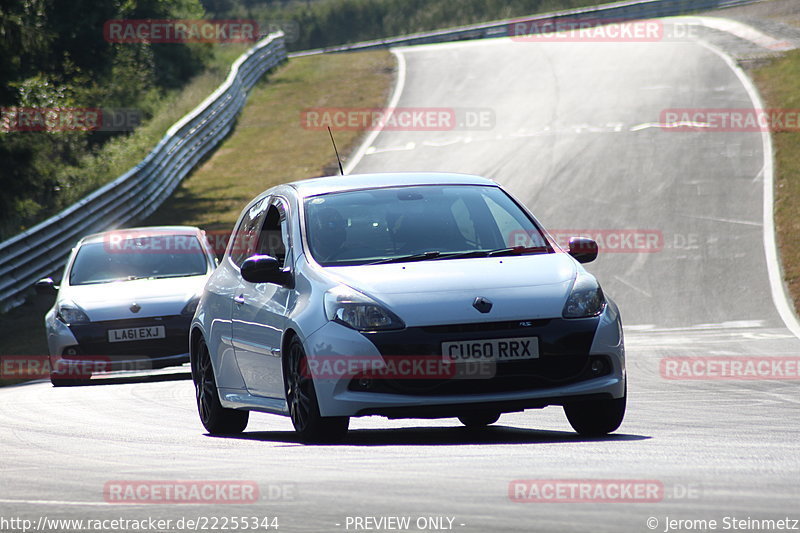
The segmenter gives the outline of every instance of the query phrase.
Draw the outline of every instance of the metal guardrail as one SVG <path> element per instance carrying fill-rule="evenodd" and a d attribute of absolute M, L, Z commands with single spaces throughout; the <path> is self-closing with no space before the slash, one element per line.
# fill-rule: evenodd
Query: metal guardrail
<path fill-rule="evenodd" d="M 419 33 L 396 37 L 290 53 L 289 58 L 326 53 L 361 51 L 398 46 L 403 46 L 499 37 L 512 35 L 512 23 L 526 23 L 550 21 L 557 19 L 561 22 L 566 22 L 572 19 L 579 20 L 587 19 L 600 23 L 604 20 L 616 22 L 627 20 L 655 18 L 673 16 L 706 10 L 733 7 L 753 3 L 761 0 L 631 0 L 577 9 L 542 14 L 477 24 L 442 30 Z"/>
<path fill-rule="evenodd" d="M 245 102 L 248 91 L 262 75 L 287 57 L 283 33 L 278 32 L 267 36 L 235 61 L 225 82 L 198 106 L 172 126 L 154 149 L 134 168 L 52 217 L 0 244 L 0 311 L 5 311 L 24 301 L 25 294 L 38 279 L 52 274 L 62 267 L 72 247 L 84 235 L 120 226 L 132 220 L 140 220 L 154 212 L 198 162 L 228 134 Z"/>
<path fill-rule="evenodd" d="M 472 25 L 449 29 L 287 54 L 282 32 L 269 35 L 236 61 L 227 80 L 199 106 L 170 128 L 166 135 L 141 163 L 123 175 L 51 218 L 0 244 L 0 312 L 20 303 L 35 281 L 56 271 L 62 266 L 72 246 L 82 236 L 143 218 L 155 211 L 199 161 L 227 135 L 244 104 L 247 92 L 261 75 L 284 59 L 325 53 L 366 50 L 380 48 L 507 36 L 511 23 L 579 19 L 609 20 L 618 21 L 672 16 L 699 11 L 749 4 L 760 0 L 632 0 L 572 10 Z"/>

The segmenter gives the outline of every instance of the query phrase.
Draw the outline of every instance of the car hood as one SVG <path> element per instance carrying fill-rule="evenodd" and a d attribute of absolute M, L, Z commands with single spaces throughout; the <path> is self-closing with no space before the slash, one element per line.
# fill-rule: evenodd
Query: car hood
<path fill-rule="evenodd" d="M 70 301 L 83 309 L 92 321 L 140 318 L 174 315 L 179 314 L 190 299 L 201 292 L 209 275 L 176 278 L 146 279 L 62 287 L 59 293 L 59 302 Z M 130 308 L 135 303 L 140 307 L 139 311 L 135 313 Z"/>
<path fill-rule="evenodd" d="M 404 320 L 408 326 L 549 318 L 560 317 L 578 268 L 571 257 L 563 253 L 487 258 L 472 258 L 330 268 L 333 274 L 343 283 L 383 302 Z M 472 305 L 477 297 L 488 298 L 493 304 L 489 313 L 481 313 Z"/>

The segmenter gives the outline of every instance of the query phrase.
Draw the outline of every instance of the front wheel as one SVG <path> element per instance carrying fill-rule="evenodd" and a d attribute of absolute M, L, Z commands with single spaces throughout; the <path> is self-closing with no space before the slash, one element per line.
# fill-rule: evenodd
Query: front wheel
<path fill-rule="evenodd" d="M 576 432 L 584 436 L 601 436 L 612 432 L 619 428 L 624 418 L 626 407 L 627 390 L 622 397 L 617 399 L 590 400 L 571 403 L 563 406 L 565 413 L 570 424 Z"/>
<path fill-rule="evenodd" d="M 195 387 L 198 410 L 201 421 L 206 430 L 212 435 L 241 433 L 246 428 L 249 418 L 249 411 L 230 409 L 222 407 L 219 398 L 209 351 L 204 340 L 199 339 L 197 349 L 192 361 L 192 374 Z"/>
<path fill-rule="evenodd" d="M 74 386 L 85 385 L 90 382 L 91 375 L 83 375 L 76 378 L 70 378 L 64 377 L 64 374 L 52 372 L 50 374 L 50 381 L 54 387 L 70 387 Z"/>
<path fill-rule="evenodd" d="M 477 429 L 485 427 L 494 423 L 499 419 L 501 413 L 494 411 L 482 411 L 478 412 L 468 413 L 458 416 L 459 421 L 466 427 L 469 429 Z"/>
<path fill-rule="evenodd" d="M 286 365 L 285 393 L 292 423 L 301 440 L 308 443 L 337 442 L 344 438 L 348 430 L 349 422 L 349 417 L 321 417 L 312 376 L 308 368 L 307 359 L 304 349 L 300 340 L 295 337 L 290 343 Z"/>

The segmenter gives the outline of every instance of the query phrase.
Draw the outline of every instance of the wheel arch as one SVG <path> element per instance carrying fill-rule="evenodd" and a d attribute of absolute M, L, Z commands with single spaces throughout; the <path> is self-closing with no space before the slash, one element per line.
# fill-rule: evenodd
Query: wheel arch
<path fill-rule="evenodd" d="M 285 383 L 286 358 L 288 351 L 289 347 L 292 341 L 296 338 L 302 340 L 297 332 L 294 327 L 288 327 L 284 332 L 281 343 L 281 367 L 284 374 L 284 385 Z"/>
<path fill-rule="evenodd" d="M 196 369 L 196 352 L 200 339 L 204 337 L 204 333 L 200 327 L 196 325 L 193 325 L 190 330 L 189 339 L 189 345 L 190 367 L 193 375 L 193 377 Z"/>

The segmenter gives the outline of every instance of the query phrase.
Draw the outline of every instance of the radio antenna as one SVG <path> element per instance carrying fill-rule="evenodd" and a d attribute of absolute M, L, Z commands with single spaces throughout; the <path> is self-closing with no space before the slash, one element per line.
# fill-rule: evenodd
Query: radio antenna
<path fill-rule="evenodd" d="M 340 175 L 344 175 L 342 163 L 340 158 L 330 126 L 327 127 L 327 128 L 333 145 L 337 160 L 340 171 Z"/>

